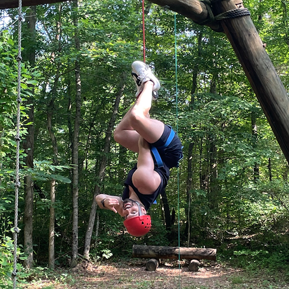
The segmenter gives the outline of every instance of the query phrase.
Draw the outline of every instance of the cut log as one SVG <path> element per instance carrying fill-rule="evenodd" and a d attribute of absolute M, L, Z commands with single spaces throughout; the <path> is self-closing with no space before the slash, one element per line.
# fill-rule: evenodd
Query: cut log
<path fill-rule="evenodd" d="M 190 261 L 189 268 L 188 266 L 189 271 L 196 272 L 198 271 L 200 265 L 200 261 L 196 259 L 194 259 Z"/>
<path fill-rule="evenodd" d="M 147 261 L 146 266 L 146 270 L 149 271 L 156 271 L 156 270 L 159 265 L 159 261 L 156 259 L 151 259 Z"/>
<path fill-rule="evenodd" d="M 216 261 L 216 254 L 217 250 L 210 248 L 194 248 L 178 247 L 156 246 L 134 245 L 133 246 L 133 252 L 132 256 L 139 258 L 144 258 L 167 259 L 172 259 L 176 260 L 180 257 L 182 259 L 188 259 L 190 260 L 195 259 L 199 260 L 204 259 Z"/>

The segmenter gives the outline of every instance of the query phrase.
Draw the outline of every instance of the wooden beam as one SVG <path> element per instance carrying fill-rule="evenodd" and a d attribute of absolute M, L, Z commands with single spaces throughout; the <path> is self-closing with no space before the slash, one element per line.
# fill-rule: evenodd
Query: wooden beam
<path fill-rule="evenodd" d="M 216 254 L 217 250 L 210 248 L 195 248 L 177 247 L 157 246 L 134 245 L 133 246 L 133 252 L 132 257 L 142 258 L 167 259 L 172 259 L 177 260 L 180 254 L 181 259 L 190 259 L 188 260 L 196 259 L 198 260 L 203 259 L 212 260 L 216 261 Z"/>
<path fill-rule="evenodd" d="M 207 9 L 206 5 L 198 0 L 149 0 L 149 2 L 151 2 L 168 9 L 176 12 L 192 20 L 197 23 L 202 23 L 208 19 L 209 19 L 209 12 Z M 221 31 L 219 23 L 215 22 L 211 23 L 204 24 L 216 31 Z"/>
<path fill-rule="evenodd" d="M 34 6 L 38 5 L 55 3 L 60 2 L 68 2 L 65 0 L 22 0 L 22 6 Z M 17 0 L 0 0 L 0 9 L 15 8 L 17 8 L 19 5 L 19 1 Z"/>

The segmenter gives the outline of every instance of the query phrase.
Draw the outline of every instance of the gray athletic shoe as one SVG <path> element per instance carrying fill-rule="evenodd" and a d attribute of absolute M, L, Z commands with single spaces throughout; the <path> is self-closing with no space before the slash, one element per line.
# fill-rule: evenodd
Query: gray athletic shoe
<path fill-rule="evenodd" d="M 150 68 L 148 65 L 141 61 L 134 61 L 132 64 L 132 76 L 136 84 L 137 89 L 136 96 L 138 97 L 142 91 L 143 89 L 143 84 L 148 81 L 152 81 L 154 83 L 153 90 L 153 98 L 157 99 L 157 92 L 160 88 L 160 84 L 159 80 L 155 77 Z"/>

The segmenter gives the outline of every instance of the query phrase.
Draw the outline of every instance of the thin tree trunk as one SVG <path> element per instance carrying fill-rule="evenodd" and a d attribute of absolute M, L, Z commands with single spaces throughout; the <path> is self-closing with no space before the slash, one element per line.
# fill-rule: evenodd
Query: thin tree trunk
<path fill-rule="evenodd" d="M 272 180 L 272 169 L 271 158 L 269 158 L 268 161 L 268 165 L 269 179 L 270 183 Z"/>
<path fill-rule="evenodd" d="M 217 153 L 216 142 L 216 138 L 215 133 L 211 132 L 208 138 L 209 142 L 209 162 L 210 166 L 209 171 L 210 171 L 209 184 L 208 196 L 209 206 L 212 210 L 216 210 L 218 207 L 218 200 L 217 202 L 218 197 L 219 189 L 217 185 Z M 218 73 L 214 73 L 210 84 L 210 93 L 216 94 L 216 86 L 218 77 Z"/>
<path fill-rule="evenodd" d="M 112 135 L 113 128 L 115 123 L 121 97 L 122 97 L 125 86 L 125 80 L 126 78 L 124 73 L 121 78 L 119 90 L 115 101 L 114 106 L 113 112 L 106 132 L 104 148 L 104 153 L 102 159 L 100 163 L 98 179 L 102 182 L 105 174 L 105 170 L 107 163 L 107 154 L 110 150 L 111 139 Z M 91 242 L 92 233 L 94 225 L 96 212 L 96 207 L 97 205 L 94 197 L 100 193 L 100 189 L 98 185 L 95 185 L 93 198 L 88 225 L 85 238 L 84 252 L 83 254 L 86 259 L 89 259 L 89 255 Z"/>
<path fill-rule="evenodd" d="M 188 245 L 189 246 L 191 238 L 191 220 L 192 214 L 191 205 L 192 195 L 191 190 L 192 192 L 193 172 L 193 165 L 192 167 L 193 158 L 192 154 L 195 143 L 190 141 L 188 149 L 188 165 L 187 186 L 187 201 L 188 205 L 187 210 L 187 229 L 188 237 L 187 241 Z M 197 82 L 199 70 L 198 62 L 196 60 L 193 70 L 192 86 L 191 93 L 190 110 L 194 109 L 194 106 L 195 94 L 197 90 L 198 86 L 198 82 Z M 198 34 L 197 57 L 199 58 L 201 54 L 202 46 L 203 29 L 201 29 Z"/>
<path fill-rule="evenodd" d="M 166 230 L 169 231 L 171 229 L 171 225 L 172 225 L 169 205 L 167 197 L 165 190 L 163 190 L 161 194 L 162 198 L 163 207 L 164 211 L 165 217 Z"/>
<path fill-rule="evenodd" d="M 56 198 L 56 182 L 55 180 L 51 180 L 50 185 L 50 198 L 51 202 L 50 209 L 50 214 L 49 235 L 49 267 L 50 269 L 54 269 L 55 264 L 55 250 L 54 246 L 55 228 L 55 211 L 54 207 Z M 58 165 L 58 149 L 56 139 L 54 133 L 52 129 L 52 123 L 53 105 L 53 101 L 55 100 L 52 100 L 49 107 L 48 108 L 47 117 L 48 129 L 52 143 L 54 153 L 53 158 L 53 165 Z M 56 84 L 55 82 L 55 86 L 56 88 Z"/>
<path fill-rule="evenodd" d="M 285 38 L 284 36 L 285 41 L 289 48 L 289 35 L 288 18 L 288 4 L 289 6 L 288 0 L 281 0 L 281 5 L 283 9 L 283 19 L 284 27 L 283 25 L 285 32 Z"/>
<path fill-rule="evenodd" d="M 54 269 L 55 265 L 55 211 L 54 207 L 56 196 L 55 192 L 56 182 L 55 180 L 51 180 L 50 185 L 50 198 L 51 202 L 50 209 L 50 214 L 49 233 L 49 264 L 48 264 L 50 269 Z"/>
<path fill-rule="evenodd" d="M 95 248 L 97 245 L 98 238 L 99 232 L 99 213 L 97 210 L 96 215 L 96 219 L 95 234 Z"/>
<path fill-rule="evenodd" d="M 253 148 L 255 148 L 257 144 L 258 133 L 257 129 L 256 120 L 256 115 L 253 111 L 251 114 L 251 120 L 252 134 Z M 254 181 L 256 182 L 259 178 L 259 166 L 257 162 L 255 162 L 253 172 Z"/>
<path fill-rule="evenodd" d="M 24 262 L 26 268 L 33 268 L 33 196 L 34 192 L 33 187 L 33 179 L 31 175 L 26 176 L 24 181 L 25 187 L 25 198 L 24 221 L 24 248 L 27 258 Z M 27 168 L 33 168 L 34 141 L 34 105 L 33 98 L 29 97 L 25 103 L 25 105 L 28 109 L 28 117 L 27 122 L 32 124 L 27 126 L 27 135 L 23 144 L 24 150 L 27 155 L 25 161 Z M 30 7 L 28 20 L 27 21 L 29 32 L 29 38 L 33 44 L 35 40 L 36 7 Z M 35 64 L 35 49 L 33 48 L 26 51 L 24 49 L 24 58 L 28 59 L 32 68 Z"/>
<path fill-rule="evenodd" d="M 208 198 L 209 202 L 209 206 L 212 210 L 216 210 L 218 207 L 218 196 L 219 190 L 217 182 L 217 154 L 216 141 L 215 137 L 212 133 L 209 138 L 209 157 L 210 169 L 209 190 Z"/>
<path fill-rule="evenodd" d="M 189 145 L 188 152 L 188 166 L 187 185 L 187 201 L 188 205 L 187 214 L 187 226 L 188 238 L 187 245 L 190 246 L 191 232 L 191 203 L 192 195 L 191 190 L 192 192 L 193 174 L 192 164 L 193 160 L 192 153 L 193 152 L 194 144 L 192 141 Z"/>
<path fill-rule="evenodd" d="M 72 239 L 72 254 L 71 267 L 75 267 L 77 265 L 78 249 L 78 209 L 79 185 L 78 180 L 79 182 L 78 160 L 79 140 L 80 117 L 81 115 L 81 82 L 80 67 L 80 63 L 79 59 L 76 59 L 75 64 L 75 71 L 76 93 L 75 104 L 76 106 L 74 128 L 73 139 L 73 151 L 72 155 L 73 173 L 72 179 L 73 193 L 73 226 L 72 230 L 73 234 Z M 80 51 L 80 41 L 78 33 L 78 0 L 73 0 L 73 10 L 74 8 L 73 18 L 75 33 L 74 38 L 76 51 Z"/>
<path fill-rule="evenodd" d="M 50 212 L 49 235 L 49 260 L 48 264 L 50 269 L 54 269 L 55 265 L 55 207 L 54 209 L 56 198 L 56 181 L 51 179 L 50 186 L 50 199 L 51 203 L 50 208 Z M 58 165 L 58 148 L 56 139 L 55 135 L 53 131 L 52 123 L 52 119 L 54 110 L 54 102 L 58 93 L 56 92 L 60 74 L 60 63 L 58 63 L 56 74 L 52 90 L 51 91 L 51 100 L 49 103 L 47 111 L 47 126 L 48 130 L 51 140 L 54 154 L 53 155 L 53 165 Z M 59 13 L 59 19 L 57 22 L 57 27 L 56 40 L 59 44 L 58 47 L 58 51 L 62 50 L 60 46 L 61 24 L 61 13 L 62 5 L 58 5 Z M 54 52 L 51 59 L 55 59 L 55 54 Z"/>
<path fill-rule="evenodd" d="M 2 151 L 3 141 L 4 129 L 2 125 L 0 123 L 0 152 Z M 2 170 L 3 162 L 2 154 L 0 154 L 0 171 Z M 2 182 L 2 178 L 0 178 L 0 190 L 1 192 Z"/>

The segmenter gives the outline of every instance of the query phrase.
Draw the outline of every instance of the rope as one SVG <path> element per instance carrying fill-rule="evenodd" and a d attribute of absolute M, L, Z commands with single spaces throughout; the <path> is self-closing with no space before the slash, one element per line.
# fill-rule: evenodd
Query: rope
<path fill-rule="evenodd" d="M 16 165 L 15 188 L 15 206 L 14 229 L 14 262 L 12 275 L 13 281 L 13 288 L 16 288 L 17 278 L 16 279 L 17 271 L 17 242 L 19 230 L 18 225 L 18 208 L 19 190 L 20 186 L 19 173 L 19 162 L 20 156 L 19 158 L 20 146 L 20 108 L 22 100 L 21 99 L 21 59 L 22 61 L 21 52 L 21 44 L 22 12 L 22 0 L 19 0 L 19 7 L 18 11 L 19 15 L 18 22 L 18 54 L 17 58 L 18 64 L 18 83 L 17 92 L 18 90 L 17 97 L 17 121 L 16 136 L 15 138 L 17 143 L 16 152 Z"/>
<path fill-rule="evenodd" d="M 230 19 L 245 16 L 249 16 L 251 15 L 249 10 L 246 8 L 244 8 L 240 9 L 235 9 L 229 10 L 214 17 L 218 21 L 226 19 Z"/>
<path fill-rule="evenodd" d="M 230 10 L 220 14 L 216 16 L 214 16 L 211 5 L 213 4 L 211 3 L 216 3 L 221 1 L 223 0 L 204 0 L 200 1 L 200 2 L 204 3 L 208 12 L 208 18 L 204 20 L 199 22 L 195 21 L 194 22 L 200 25 L 206 25 L 210 23 L 216 23 L 219 21 L 227 19 L 231 19 L 244 16 L 251 16 L 250 11 L 246 8 L 239 8 Z M 216 30 L 217 32 L 221 32 L 223 27 L 219 26 Z"/>
<path fill-rule="evenodd" d="M 143 61 L 146 62 L 146 57 L 145 52 L 146 48 L 145 37 L 145 8 L 144 1 L 146 0 L 142 0 L 142 22 L 143 26 L 142 24 L 143 28 Z"/>
<path fill-rule="evenodd" d="M 176 22 L 177 24 L 176 17 L 176 12 L 174 15 L 174 24 L 175 44 L 175 82 L 176 102 L 176 131 L 178 134 L 178 76 L 177 47 L 177 27 Z M 181 262 L 180 249 L 180 187 L 179 185 L 180 181 L 179 166 L 177 169 L 177 181 L 178 201 L 178 246 L 179 250 L 178 255 L 179 266 L 179 270 L 181 269 L 181 265 L 180 260 Z M 181 288 L 181 282 L 180 273 L 179 276 L 179 288 Z"/>

